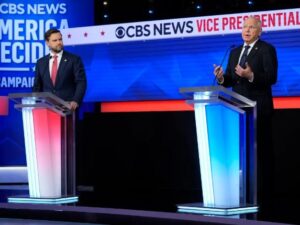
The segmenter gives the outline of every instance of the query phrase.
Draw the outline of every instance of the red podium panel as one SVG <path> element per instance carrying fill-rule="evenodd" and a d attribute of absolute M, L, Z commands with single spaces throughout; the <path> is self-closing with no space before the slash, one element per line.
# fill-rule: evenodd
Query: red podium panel
<path fill-rule="evenodd" d="M 21 203 L 66 203 L 79 201 L 75 193 L 75 160 L 74 127 L 75 115 L 69 108 L 69 104 L 51 93 L 19 93 L 15 94 L 10 94 L 9 98 L 15 102 L 15 108 L 22 111 L 23 126 L 24 132 L 29 188 L 29 197 L 12 197 L 8 198 L 8 202 Z"/>

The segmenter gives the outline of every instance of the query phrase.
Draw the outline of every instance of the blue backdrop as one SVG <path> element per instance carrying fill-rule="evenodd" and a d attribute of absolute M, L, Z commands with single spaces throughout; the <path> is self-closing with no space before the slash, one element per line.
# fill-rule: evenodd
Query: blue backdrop
<path fill-rule="evenodd" d="M 241 34 L 234 34 L 222 36 L 224 35 L 177 39 L 143 41 L 139 41 L 91 45 L 85 45 L 69 47 L 67 49 L 82 56 L 87 71 L 88 79 L 88 90 L 84 101 L 111 101 L 146 100 L 179 99 L 183 97 L 177 92 L 180 87 L 211 85 L 213 84 L 213 64 L 220 64 L 227 49 L 232 45 L 242 45 Z M 276 47 L 278 56 L 279 63 L 278 82 L 273 88 L 274 96 L 296 96 L 300 95 L 300 34 L 297 29 L 288 31 L 275 31 L 262 34 L 262 39 L 271 43 Z M 227 62 L 227 55 L 223 65 L 225 70 Z"/>
<path fill-rule="evenodd" d="M 51 27 L 56 27 L 60 29 L 71 27 L 94 25 L 94 0 L 87 0 L 83 2 L 79 0 L 43 0 L 45 1 L 33 0 L 28 1 L 20 0 L 1 0 L 0 3 L 0 67 L 0 96 L 6 96 L 10 93 L 23 92 L 31 92 L 34 73 L 34 65 L 37 59 L 48 53 L 48 50 L 43 39 L 44 32 Z M 21 113 L 13 108 L 13 102 L 9 103 L 9 114 L 6 116 L 0 116 L 0 166 L 17 165 L 26 165 L 22 120 L 21 119 Z"/>
<path fill-rule="evenodd" d="M 91 45 L 67 46 L 66 49 L 81 56 L 85 65 L 88 81 L 88 89 L 84 102 L 130 101 L 137 100 L 170 100 L 184 98 L 178 93 L 179 87 L 203 86 L 212 85 L 214 80 L 212 72 L 214 63 L 219 64 L 229 46 L 242 44 L 240 33 L 230 35 L 222 35 L 143 41 L 136 41 Z M 84 1 L 61 0 L 57 1 L 48 0 L 40 3 L 36 0 L 30 1 L 18 1 L 1 1 L 0 6 L 1 15 L 0 22 L 0 95 L 16 92 L 31 92 L 34 72 L 34 64 L 36 59 L 48 53 L 43 38 L 44 31 L 51 26 L 63 28 L 93 25 L 93 0 Z M 265 32 L 261 38 L 276 46 L 279 63 L 278 83 L 273 87 L 274 96 L 300 96 L 300 90 L 300 48 L 300 32 L 297 30 Z M 10 101 L 9 115 L 0 117 L 0 165 L 16 165 L 25 164 L 24 142 L 20 112 L 13 109 L 13 105 Z M 227 57 L 223 66 L 226 67 Z"/>

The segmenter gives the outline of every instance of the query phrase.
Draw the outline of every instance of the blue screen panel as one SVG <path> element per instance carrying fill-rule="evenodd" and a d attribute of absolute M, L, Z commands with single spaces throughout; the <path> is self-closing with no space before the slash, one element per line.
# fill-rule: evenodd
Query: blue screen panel
<path fill-rule="evenodd" d="M 222 35 L 199 37 L 156 40 L 125 42 L 74 46 L 65 48 L 81 56 L 84 61 L 88 78 L 88 89 L 85 101 L 115 101 L 179 99 L 184 98 L 178 93 L 179 87 L 203 86 L 212 85 L 214 81 L 213 70 L 213 64 L 220 64 L 227 49 L 232 45 L 239 46 L 242 42 L 240 34 L 232 34 L 228 35 Z M 300 63 L 298 59 L 300 58 L 300 33 L 295 30 L 287 31 L 275 31 L 263 33 L 262 39 L 274 45 L 277 50 L 279 64 L 278 81 L 273 87 L 274 96 L 296 96 L 300 95 Z M 226 68 L 227 60 L 226 57 L 223 67 Z"/>

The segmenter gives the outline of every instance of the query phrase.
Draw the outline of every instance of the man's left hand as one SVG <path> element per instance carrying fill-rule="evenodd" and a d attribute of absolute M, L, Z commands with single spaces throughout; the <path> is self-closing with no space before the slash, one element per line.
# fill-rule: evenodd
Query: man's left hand
<path fill-rule="evenodd" d="M 70 108 L 73 112 L 74 111 L 78 108 L 78 103 L 74 101 L 72 101 L 68 104 L 70 104 Z"/>
<path fill-rule="evenodd" d="M 241 77 L 245 78 L 249 80 L 252 80 L 253 76 L 253 72 L 250 66 L 246 63 L 246 67 L 245 69 L 243 68 L 239 65 L 238 64 L 235 68 L 235 73 Z"/>

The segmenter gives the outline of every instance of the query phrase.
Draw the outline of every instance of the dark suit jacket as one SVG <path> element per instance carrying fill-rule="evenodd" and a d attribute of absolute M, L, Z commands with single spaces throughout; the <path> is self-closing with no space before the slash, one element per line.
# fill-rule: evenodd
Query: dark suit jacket
<path fill-rule="evenodd" d="M 86 80 L 86 76 L 83 64 L 79 56 L 63 51 L 63 54 L 59 66 L 55 86 L 52 83 L 50 76 L 49 66 L 50 54 L 39 59 L 36 64 L 35 73 L 35 77 L 33 89 L 33 92 L 50 92 L 61 98 L 66 101 L 74 101 L 79 104 L 81 103 L 85 93 L 87 84 Z"/>
<path fill-rule="evenodd" d="M 277 79 L 277 73 L 278 65 L 276 52 L 275 48 L 271 45 L 263 41 L 258 40 L 253 47 L 250 52 L 247 58 L 247 63 L 251 68 L 254 74 L 254 79 L 252 83 L 247 80 L 247 79 L 239 77 L 235 72 L 235 68 L 238 63 L 239 59 L 243 46 L 238 47 L 232 50 L 230 54 L 227 67 L 224 76 L 224 83 L 221 85 L 228 87 L 232 87 L 233 91 L 234 91 L 248 98 L 257 102 L 257 111 L 258 115 L 269 115 L 273 110 L 272 91 L 271 86 L 276 83 Z"/>

